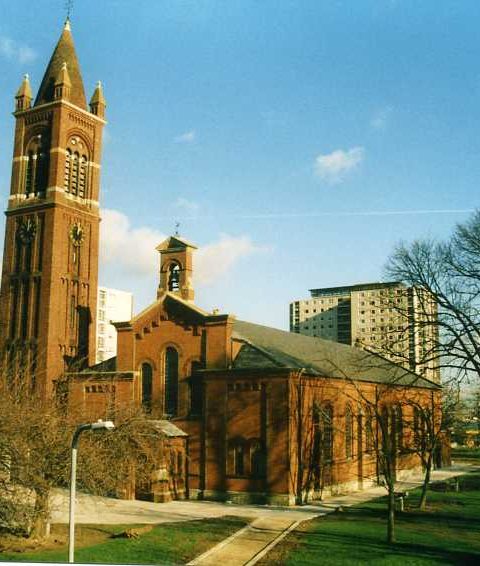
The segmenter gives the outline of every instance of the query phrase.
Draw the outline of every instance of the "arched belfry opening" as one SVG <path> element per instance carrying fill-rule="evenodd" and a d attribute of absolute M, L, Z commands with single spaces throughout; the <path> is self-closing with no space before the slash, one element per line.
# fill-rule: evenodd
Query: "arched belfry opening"
<path fill-rule="evenodd" d="M 160 255 L 160 278 L 157 296 L 159 298 L 166 292 L 178 294 L 182 298 L 193 303 L 194 293 L 192 281 L 193 271 L 193 252 L 197 247 L 175 234 L 163 242 L 156 248 Z"/>
<path fill-rule="evenodd" d="M 168 275 L 168 290 L 171 292 L 178 292 L 180 289 L 180 279 L 181 267 L 177 262 L 172 262 L 169 266 L 168 270 L 169 274 Z"/>

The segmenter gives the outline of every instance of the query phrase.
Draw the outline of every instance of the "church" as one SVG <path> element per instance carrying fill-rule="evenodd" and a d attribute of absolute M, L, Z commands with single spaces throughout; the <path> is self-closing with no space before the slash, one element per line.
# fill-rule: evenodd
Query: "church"
<path fill-rule="evenodd" d="M 177 233 L 159 244 L 159 278 L 156 301 L 131 320 L 115 323 L 118 335 L 118 355 L 95 366 L 95 339 L 100 215 L 99 202 L 102 132 L 105 121 L 106 100 L 99 82 L 88 103 L 68 19 L 34 99 L 27 75 L 15 95 L 15 132 L 10 195 L 8 199 L 0 304 L 0 349 L 6 374 L 13 384 L 20 382 L 35 396 L 55 396 L 62 387 L 67 408 L 81 421 L 116 417 L 124 407 L 134 407 L 150 420 L 164 446 L 149 486 L 129 485 L 119 494 L 124 497 L 146 497 L 158 502 L 184 497 L 290 505 L 320 496 L 325 491 L 355 490 L 379 480 L 377 413 L 385 414 L 395 448 L 395 467 L 400 478 L 421 465 L 414 447 L 420 430 L 418 408 L 440 405 L 440 386 L 365 350 L 246 322 L 230 314 L 205 311 L 194 303 L 194 245 Z"/>

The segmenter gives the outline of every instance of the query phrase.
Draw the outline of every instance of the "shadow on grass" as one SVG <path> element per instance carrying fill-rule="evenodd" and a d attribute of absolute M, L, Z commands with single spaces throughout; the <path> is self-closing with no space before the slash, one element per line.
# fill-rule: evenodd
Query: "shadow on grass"
<path fill-rule="evenodd" d="M 415 560 L 422 559 L 436 563 L 463 564 L 461 565 L 480 564 L 480 552 L 459 551 L 452 549 L 440 549 L 423 544 L 399 542 L 393 545 L 389 545 L 378 541 L 378 530 L 370 534 L 371 538 L 365 533 L 353 534 L 350 529 L 348 533 L 337 533 L 309 532 L 296 534 L 297 543 L 301 544 L 308 553 L 317 556 L 325 556 L 331 548 L 333 560 L 329 563 L 349 561 L 353 563 L 364 562 L 371 562 L 379 558 L 385 558 L 385 563 L 388 563 L 388 558 L 397 558 L 399 562 L 407 563 L 414 558 Z"/>

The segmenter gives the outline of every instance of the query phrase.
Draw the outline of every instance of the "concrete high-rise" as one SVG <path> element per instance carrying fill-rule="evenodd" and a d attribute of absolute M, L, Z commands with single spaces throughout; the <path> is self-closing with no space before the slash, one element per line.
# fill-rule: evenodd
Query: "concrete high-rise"
<path fill-rule="evenodd" d="M 420 289 L 406 286 L 399 282 L 379 282 L 337 287 L 310 289 L 311 298 L 290 302 L 290 331 L 304 335 L 323 338 L 346 344 L 363 347 L 377 352 L 434 381 L 439 382 L 439 372 L 435 346 L 438 339 L 437 318 L 437 305 Z"/>
<path fill-rule="evenodd" d="M 133 293 L 105 287 L 98 287 L 96 339 L 97 352 L 96 350 L 96 362 L 98 363 L 111 358 L 117 354 L 117 331 L 112 323 L 131 319 L 133 315 Z"/>

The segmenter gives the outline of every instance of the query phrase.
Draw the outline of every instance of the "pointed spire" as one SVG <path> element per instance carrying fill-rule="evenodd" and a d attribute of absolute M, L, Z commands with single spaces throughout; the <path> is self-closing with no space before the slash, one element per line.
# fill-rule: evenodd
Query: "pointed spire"
<path fill-rule="evenodd" d="M 98 81 L 96 87 L 89 104 L 91 112 L 99 117 L 103 118 L 105 113 L 106 103 L 104 95 L 101 81 Z"/>
<path fill-rule="evenodd" d="M 62 33 L 53 53 L 45 73 L 35 101 L 35 106 L 55 100 L 55 87 L 63 67 L 66 62 L 68 69 L 68 77 L 71 83 L 69 101 L 83 109 L 87 109 L 85 94 L 80 68 L 76 54 L 71 31 L 70 21 L 67 17 Z"/>
<path fill-rule="evenodd" d="M 67 67 L 67 63 L 64 62 L 57 77 L 55 81 L 54 100 L 63 99 L 67 100 L 70 98 L 71 86 L 71 82 Z"/>
<path fill-rule="evenodd" d="M 32 98 L 32 93 L 29 80 L 29 75 L 25 74 L 22 82 L 15 96 L 16 102 L 16 110 L 23 110 L 31 107 L 31 103 Z"/>

